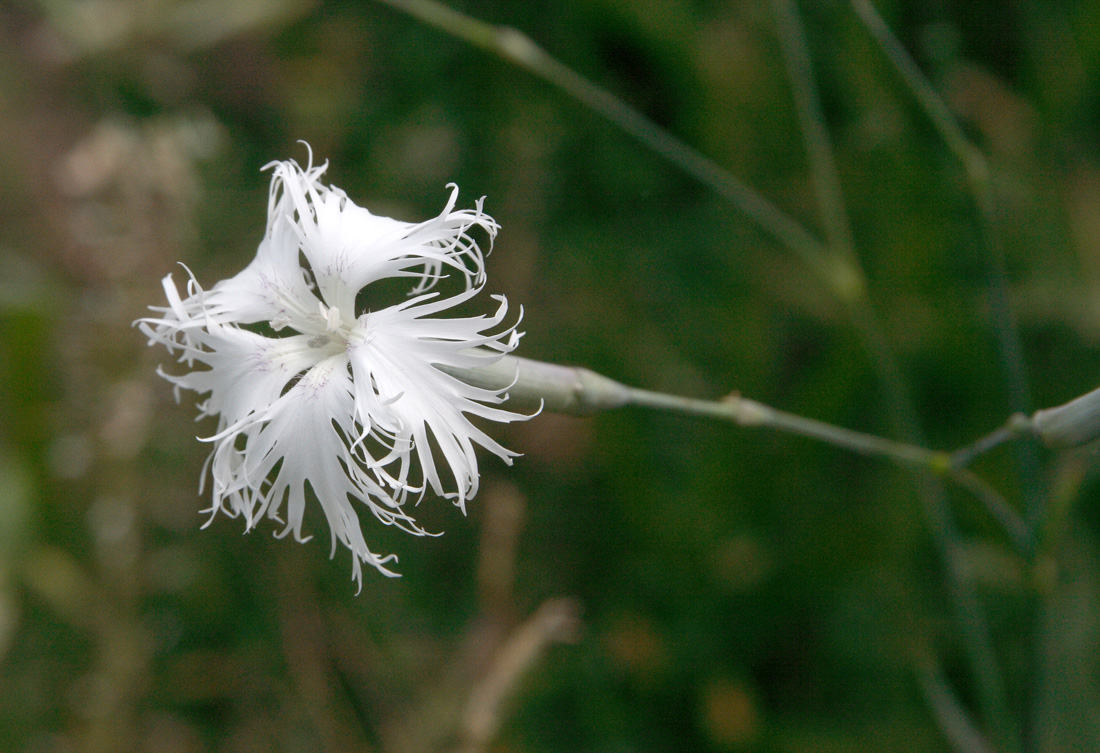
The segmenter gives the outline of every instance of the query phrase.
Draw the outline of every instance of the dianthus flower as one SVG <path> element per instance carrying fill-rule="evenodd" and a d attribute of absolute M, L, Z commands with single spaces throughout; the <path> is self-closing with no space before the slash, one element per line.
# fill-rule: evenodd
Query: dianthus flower
<path fill-rule="evenodd" d="M 192 370 L 180 375 L 157 371 L 174 385 L 177 401 L 183 388 L 207 396 L 199 405 L 200 416 L 217 416 L 218 424 L 202 480 L 212 479 L 211 515 L 243 516 L 249 531 L 266 516 L 285 524 L 276 536 L 292 535 L 301 542 L 308 483 L 330 526 L 333 556 L 339 541 L 353 553 L 353 577 L 361 584 L 361 562 L 394 576 L 386 566 L 397 557 L 375 555 L 365 543 L 354 501 L 364 504 L 379 521 L 424 535 L 404 505 L 429 490 L 461 507 L 478 492 L 477 444 L 509 463 L 514 455 L 470 422 L 470 416 L 504 423 L 527 417 L 498 407 L 506 398 L 504 391 L 477 388 L 441 370 L 445 368 L 467 369 L 494 363 L 516 348 L 520 335 L 514 325 L 502 327 L 508 304 L 500 295 L 493 315 L 435 318 L 477 296 L 485 284 L 484 255 L 469 232 L 480 227 L 491 243 L 499 227 L 477 201 L 473 209 L 455 210 L 457 186 L 439 216 L 416 225 L 374 215 L 353 203 L 340 189 L 319 182 L 328 164 L 301 168 L 293 160 L 267 165 L 273 171 L 266 232 L 254 259 L 243 271 L 205 291 L 190 273 L 183 298 L 169 274 L 163 281 L 168 307 L 150 307 L 157 315 L 137 322 L 142 332 Z M 370 285 L 388 278 L 406 278 L 412 285 L 408 296 L 393 305 L 381 306 Z M 459 280 L 459 291 L 447 297 L 431 289 L 445 277 Z"/>

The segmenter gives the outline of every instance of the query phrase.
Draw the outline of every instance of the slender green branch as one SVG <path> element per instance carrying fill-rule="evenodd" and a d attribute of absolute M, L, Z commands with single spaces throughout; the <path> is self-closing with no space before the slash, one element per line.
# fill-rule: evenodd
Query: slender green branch
<path fill-rule="evenodd" d="M 945 574 L 958 626 L 963 638 L 983 717 L 1005 750 L 1017 750 L 1015 728 L 1007 701 L 1003 673 L 992 647 L 992 639 L 984 611 L 969 578 L 960 551 L 960 535 L 945 490 L 936 477 L 918 478 L 917 490 L 932 538 L 944 564 Z M 859 333 L 884 386 L 888 413 L 897 436 L 913 444 L 924 444 L 923 433 L 907 391 L 903 375 L 869 301 L 862 299 L 848 302 L 848 318 Z M 1007 517 L 997 512 L 1010 509 L 1006 503 L 991 504 L 997 497 L 981 493 L 978 497 L 1003 526 Z M 1021 543 L 1031 538 L 1022 536 L 1014 525 L 1004 528 L 1022 553 L 1031 552 L 1031 546 Z"/>
<path fill-rule="evenodd" d="M 1035 546 L 1034 537 L 1030 528 L 1011 507 L 1002 496 L 978 475 L 967 469 L 952 467 L 944 475 L 969 492 L 979 500 L 1010 538 L 1016 551 L 1026 557 L 1033 553 Z"/>
<path fill-rule="evenodd" d="M 904 466 L 950 480 L 973 494 L 1004 529 L 1020 552 L 1029 552 L 1031 545 L 1028 529 L 998 493 L 979 477 L 956 462 L 957 453 L 951 454 L 852 430 L 785 412 L 735 394 L 716 401 L 691 398 L 633 388 L 583 368 L 562 366 L 508 355 L 494 364 L 475 369 L 439 368 L 469 384 L 486 389 L 508 391 L 508 406 L 515 410 L 543 410 L 570 415 L 585 416 L 630 405 L 726 421 L 745 427 L 760 427 L 817 440 L 860 454 L 883 458 Z"/>
<path fill-rule="evenodd" d="M 938 661 L 932 656 L 917 659 L 915 667 L 918 682 L 928 704 L 945 736 L 956 753 L 994 753 L 994 749 L 971 720 L 965 708 L 952 689 Z"/>
<path fill-rule="evenodd" d="M 809 157 L 817 196 L 833 258 L 846 260 L 851 269 L 862 277 L 842 196 L 841 187 L 797 5 L 793 0 L 773 0 L 779 34 L 796 106 Z M 885 396 L 896 434 L 914 445 L 923 444 L 920 425 L 908 396 L 904 378 L 870 301 L 865 294 L 844 300 L 849 319 L 858 332 L 885 389 Z M 959 600 L 957 611 L 971 615 L 968 639 L 975 671 L 985 675 L 979 687 L 990 690 L 984 704 L 993 716 L 1005 717 L 1004 704 L 998 692 L 1000 669 L 990 659 L 989 638 L 977 599 L 960 570 L 949 573 Z M 972 474 L 951 470 L 944 474 L 935 462 L 928 466 L 936 475 L 946 475 L 974 493 L 1007 532 L 1017 546 L 1029 552 L 1028 537 L 1009 507 L 997 493 Z M 920 485 L 927 519 L 949 570 L 957 559 L 949 554 L 957 548 L 958 537 L 946 496 L 934 482 Z"/>
<path fill-rule="evenodd" d="M 980 231 L 986 251 L 985 258 L 989 300 L 1002 370 L 1007 383 L 1010 408 L 1015 414 L 1029 411 L 1030 399 L 1017 322 L 1010 299 L 1001 238 L 997 231 L 996 214 L 989 167 L 982 152 L 970 143 L 946 105 L 869 0 L 851 0 L 856 13 L 910 88 L 949 148 L 961 161 L 976 204 Z M 1008 712 L 1004 697 L 1004 686 L 994 665 L 980 666 L 986 662 L 972 662 L 986 722 L 991 725 L 1000 745 L 1018 749 L 1020 738 Z M 1017 460 L 1027 505 L 1027 536 L 1023 539 L 1031 545 L 1031 531 L 1043 517 L 1046 505 L 1038 471 L 1038 456 L 1033 444 L 1025 441 L 1017 444 Z M 989 643 L 984 625 L 971 630 L 971 639 Z M 1006 440 L 995 433 L 986 444 L 976 448 L 979 453 Z M 955 455 L 955 462 L 968 461 L 970 456 L 964 453 Z"/>
<path fill-rule="evenodd" d="M 492 365 L 469 369 L 439 366 L 442 370 L 469 384 L 487 389 L 508 391 L 508 406 L 514 410 L 539 409 L 570 415 L 589 415 L 629 405 L 717 419 L 748 427 L 761 427 L 818 440 L 861 454 L 889 459 L 901 465 L 945 476 L 953 474 L 950 454 L 851 430 L 782 411 L 735 394 L 716 401 L 684 397 L 630 387 L 581 367 L 569 367 L 512 356 L 507 356 Z"/>
<path fill-rule="evenodd" d="M 1013 412 L 1028 412 L 1030 402 L 1018 331 L 1009 296 L 1000 235 L 996 232 L 995 209 L 989 166 L 983 153 L 969 141 L 951 112 L 905 48 L 895 36 L 869 0 L 851 0 L 856 13 L 909 87 L 948 147 L 961 162 L 977 207 L 982 238 L 987 248 L 986 258 L 990 300 L 1004 371 L 1009 384 L 1011 408 Z"/>
<path fill-rule="evenodd" d="M 1100 389 L 1096 389 L 1062 405 L 1040 410 L 1029 416 L 1022 414 L 1013 414 L 1005 424 L 972 444 L 952 453 L 952 467 L 964 468 L 978 457 L 1008 442 L 1025 437 L 1035 437 L 1048 447 L 1057 448 L 1075 447 L 1095 441 L 1100 435 Z"/>
<path fill-rule="evenodd" d="M 917 471 L 918 488 L 933 539 L 942 554 L 958 622 L 966 641 L 983 714 L 1006 750 L 1016 750 L 1014 730 L 1004 694 L 1003 678 L 992 645 L 981 605 L 966 577 L 958 535 L 943 486 L 936 479 L 948 478 L 976 495 L 1024 553 L 1031 549 L 1028 533 L 997 493 L 964 468 L 954 466 L 952 454 L 928 450 L 914 443 L 897 442 L 789 414 L 735 395 L 720 401 L 699 400 L 631 388 L 583 368 L 567 367 L 508 356 L 491 366 L 474 371 L 444 368 L 447 373 L 482 388 L 509 391 L 509 404 L 519 409 L 529 406 L 575 415 L 586 415 L 629 405 L 667 410 L 729 421 L 744 426 L 765 427 L 822 441 L 859 453 L 887 458 Z M 902 432 L 919 433 L 902 393 L 892 393 Z M 901 390 L 899 375 L 893 389 Z"/>
<path fill-rule="evenodd" d="M 858 266 L 849 221 L 845 207 L 837 169 L 813 72 L 804 31 L 794 0 L 772 0 L 782 49 L 799 121 L 809 157 L 812 177 L 828 245 L 835 254 L 854 266 Z"/>
<path fill-rule="evenodd" d="M 937 473 L 948 472 L 950 464 L 950 455 L 864 433 L 851 430 L 778 410 L 735 394 L 729 395 L 719 401 L 700 400 L 630 388 L 628 404 L 730 421 L 744 427 L 761 427 L 818 440 L 861 454 L 886 458 L 905 466 L 919 468 Z"/>
<path fill-rule="evenodd" d="M 1004 425 L 971 444 L 956 451 L 952 455 L 952 466 L 956 468 L 964 468 L 968 466 L 977 458 L 991 451 L 1032 431 L 1031 419 L 1021 414 L 1014 414 Z"/>
<path fill-rule="evenodd" d="M 1003 243 L 998 227 L 990 167 L 982 151 L 969 141 L 955 118 L 930 82 L 869 0 L 851 0 L 856 13 L 910 89 L 947 146 L 961 162 L 976 206 L 980 233 L 985 249 L 987 291 L 1002 369 L 1007 385 L 1010 411 L 1025 414 L 1031 410 L 1031 399 L 1017 321 L 1012 304 L 1005 264 Z M 1039 461 L 1033 445 L 1024 441 L 1017 445 L 1017 457 L 1028 502 L 1028 523 L 1034 527 L 1041 520 L 1045 509 L 1045 495 L 1038 480 Z"/>
<path fill-rule="evenodd" d="M 1005 752 L 1019 750 L 1019 735 L 1007 702 L 1005 680 L 995 652 L 984 611 L 968 575 L 968 567 L 943 487 L 929 478 L 924 480 L 922 498 L 926 500 L 926 513 L 929 517 L 931 533 L 944 561 L 947 584 L 958 628 L 962 636 L 982 718 L 990 735 Z"/>
<path fill-rule="evenodd" d="M 733 176 L 729 172 L 622 101 L 586 79 L 548 54 L 527 36 L 512 28 L 495 26 L 457 12 L 434 0 L 379 0 L 472 45 L 496 55 L 527 70 L 607 118 L 636 139 L 711 189 L 737 207 L 775 239 L 792 250 L 843 299 L 862 293 L 862 279 L 830 262 L 827 249 L 805 228 L 749 186 Z"/>
<path fill-rule="evenodd" d="M 961 159 L 969 180 L 976 185 L 983 186 L 981 194 L 988 195 L 989 169 L 983 154 L 969 142 L 960 126 L 946 105 L 905 48 L 893 34 L 870 0 L 852 0 L 854 9 L 863 23 L 907 84 L 947 145 Z"/>

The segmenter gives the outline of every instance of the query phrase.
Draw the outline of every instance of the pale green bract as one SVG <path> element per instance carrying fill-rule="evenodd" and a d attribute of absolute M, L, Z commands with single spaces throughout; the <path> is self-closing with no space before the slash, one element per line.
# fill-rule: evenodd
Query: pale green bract
<path fill-rule="evenodd" d="M 176 386 L 207 396 L 198 406 L 202 416 L 217 416 L 218 424 L 203 477 L 210 476 L 213 499 L 209 513 L 244 517 L 249 531 L 265 516 L 284 523 L 278 537 L 291 533 L 301 542 L 308 483 L 330 526 L 333 556 L 339 541 L 353 553 L 353 578 L 361 585 L 363 562 L 390 576 L 395 555 L 379 556 L 367 548 L 354 501 L 362 503 L 382 522 L 422 536 L 425 532 L 407 512 L 406 502 L 430 491 L 461 507 L 478 492 L 477 444 L 509 463 L 515 455 L 470 422 L 470 416 L 505 423 L 528 417 L 500 408 L 506 391 L 476 387 L 440 370 L 474 368 L 494 363 L 515 349 L 522 334 L 504 323 L 508 303 L 499 295 L 493 315 L 434 318 L 480 294 L 485 284 L 484 255 L 469 232 L 480 227 L 492 244 L 499 227 L 477 201 L 473 209 L 454 210 L 459 190 L 454 185 L 444 210 L 436 217 L 416 225 L 374 215 L 353 203 L 340 189 L 319 182 L 328 164 L 301 168 L 294 161 L 274 162 L 266 234 L 251 265 L 205 291 L 190 274 L 183 299 L 170 275 L 163 279 L 168 305 L 136 323 L 151 342 L 166 346 L 191 371 L 181 374 L 159 373 Z M 391 277 L 410 278 L 410 296 L 384 308 L 371 298 L 363 311 L 361 291 L 372 283 Z M 446 297 L 431 289 L 445 277 L 461 279 L 459 292 Z"/>

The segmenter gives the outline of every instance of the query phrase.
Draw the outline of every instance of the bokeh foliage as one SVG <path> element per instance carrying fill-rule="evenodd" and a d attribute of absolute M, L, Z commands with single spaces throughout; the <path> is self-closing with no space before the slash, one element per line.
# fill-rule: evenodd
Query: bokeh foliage
<path fill-rule="evenodd" d="M 522 457 L 512 469 L 485 458 L 483 490 L 465 518 L 443 501 L 424 500 L 419 516 L 443 537 L 419 540 L 364 523 L 375 550 L 400 554 L 401 580 L 367 576 L 357 597 L 342 555 L 330 563 L 323 520 L 311 520 L 317 540 L 301 547 L 221 518 L 203 532 L 197 483 L 204 455 L 188 398 L 178 407 L 131 321 L 162 299 L 159 280 L 182 260 L 206 286 L 247 264 L 263 231 L 268 161 L 313 154 L 331 161 L 330 179 L 372 211 L 414 221 L 436 214 L 453 180 L 469 202 L 480 195 L 503 229 L 489 262 L 490 288 L 525 306 L 523 356 L 586 366 L 631 385 L 708 398 L 735 391 L 786 410 L 873 433 L 889 434 L 881 388 L 856 336 L 816 277 L 732 207 L 548 84 L 378 3 L 289 0 L 44 0 L 0 4 L 0 492 L 0 741 L 18 751 L 350 751 L 354 750 L 933 751 L 949 747 L 917 685 L 914 666 L 933 654 L 968 709 L 975 701 L 939 561 L 906 471 L 799 439 L 631 409 L 586 420 L 545 415 L 497 432 Z M 879 8 L 992 165 L 1001 237 L 1036 408 L 1063 402 L 1097 386 L 1100 357 L 1100 6 L 1090 0 L 882 2 Z M 932 447 L 953 450 L 1002 424 L 1009 412 L 991 328 L 977 222 L 961 169 L 846 2 L 800 3 L 861 263 Z M 524 0 L 454 4 L 475 17 L 516 28 L 745 180 L 815 231 L 821 226 L 769 3 L 673 0 Z M 1037 557 L 1017 556 L 977 501 L 953 489 L 969 572 L 987 611 L 1012 710 L 1039 751 L 1100 749 L 1097 683 L 1100 575 L 1095 448 L 1042 454 L 1049 508 Z M 531 649 L 486 742 L 472 730 L 477 694 L 490 687 L 505 646 Z M 1011 451 L 998 452 L 976 466 L 1015 505 L 1022 496 Z"/>

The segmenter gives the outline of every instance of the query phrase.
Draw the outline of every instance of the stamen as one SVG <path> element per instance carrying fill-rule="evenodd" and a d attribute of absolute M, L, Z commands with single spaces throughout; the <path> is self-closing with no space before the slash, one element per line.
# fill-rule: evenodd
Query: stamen
<path fill-rule="evenodd" d="M 340 311 L 337 307 L 327 308 L 323 302 L 318 302 L 321 315 L 326 320 L 326 330 L 329 332 L 335 332 L 339 329 L 341 322 Z"/>

